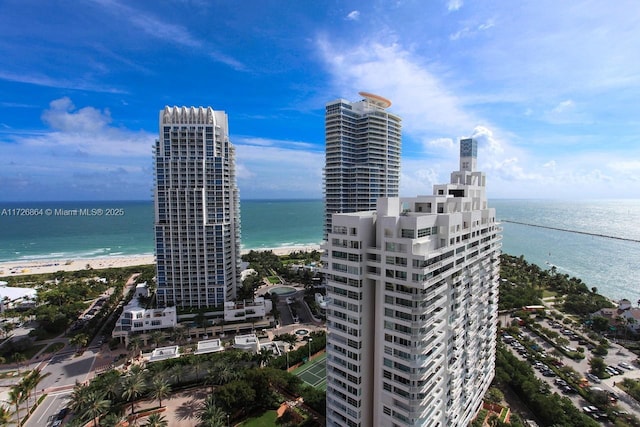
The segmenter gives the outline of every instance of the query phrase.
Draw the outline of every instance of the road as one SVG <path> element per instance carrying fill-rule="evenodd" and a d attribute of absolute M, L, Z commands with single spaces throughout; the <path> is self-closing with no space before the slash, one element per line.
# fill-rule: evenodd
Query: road
<path fill-rule="evenodd" d="M 39 427 L 43 426 L 66 405 L 66 399 L 71 392 L 76 382 L 82 383 L 89 379 L 99 348 L 93 347 L 86 350 L 81 356 L 72 351 L 58 354 L 30 368 L 40 368 L 44 377 L 38 386 L 39 393 L 45 392 L 47 396 L 25 423 L 24 427 Z"/>

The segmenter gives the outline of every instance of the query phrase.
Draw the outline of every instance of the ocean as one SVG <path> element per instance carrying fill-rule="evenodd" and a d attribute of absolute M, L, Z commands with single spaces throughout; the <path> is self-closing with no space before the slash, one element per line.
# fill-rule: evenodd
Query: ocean
<path fill-rule="evenodd" d="M 640 284 L 635 274 L 640 266 L 640 242 L 563 231 L 507 222 L 512 221 L 640 241 L 640 200 L 590 200 L 580 201 L 514 200 L 496 199 L 489 202 L 497 211 L 497 218 L 503 222 L 503 252 L 517 256 L 524 255 L 525 259 L 544 268 L 556 267 L 558 272 L 581 278 L 589 288 L 596 287 L 599 293 L 613 299 L 627 298 L 634 302 L 640 299 Z M 0 202 L 0 261 L 88 258 L 149 254 L 153 254 L 153 204 L 149 201 L 108 202 L 43 202 L 16 203 Z M 323 204 L 322 200 L 241 200 L 242 248 L 253 249 L 319 244 L 322 240 Z"/>

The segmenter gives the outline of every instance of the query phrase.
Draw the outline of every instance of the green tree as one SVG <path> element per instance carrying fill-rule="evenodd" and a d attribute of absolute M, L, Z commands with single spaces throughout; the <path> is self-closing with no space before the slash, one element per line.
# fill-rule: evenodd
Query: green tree
<path fill-rule="evenodd" d="M 111 412 L 101 417 L 100 422 L 100 427 L 122 427 L 124 421 L 125 421 L 126 417 L 119 413 Z"/>
<path fill-rule="evenodd" d="M 129 375 L 125 377 L 123 384 L 123 392 L 122 396 L 127 402 L 131 402 L 131 415 L 134 411 L 134 407 L 135 399 L 142 395 L 145 389 L 145 383 L 143 377 L 140 375 Z"/>
<path fill-rule="evenodd" d="M 171 388 L 168 382 L 164 379 L 160 377 L 153 378 L 150 388 L 150 393 L 151 397 L 159 401 L 159 406 L 162 407 L 162 399 L 169 397 L 171 394 Z"/>
<path fill-rule="evenodd" d="M 72 391 L 70 399 L 70 409 L 75 413 L 81 414 L 85 408 L 88 396 L 90 392 L 89 386 L 80 383 L 76 381 L 75 385 Z"/>
<path fill-rule="evenodd" d="M 15 363 L 16 363 L 18 370 L 18 372 L 20 372 L 20 368 L 21 366 L 27 359 L 25 355 L 21 353 L 17 352 L 12 355 L 12 358 Z"/>
<path fill-rule="evenodd" d="M 142 345 L 142 341 L 140 337 L 138 336 L 134 336 L 129 338 L 129 341 L 127 347 L 129 349 L 131 358 L 137 357 L 139 353 Z"/>
<path fill-rule="evenodd" d="M 36 400 L 37 398 L 37 387 L 38 385 L 44 377 L 42 374 L 40 369 L 35 369 L 28 372 L 23 378 L 21 382 L 24 391 L 27 395 L 27 405 L 29 408 L 29 399 L 33 390 L 36 390 Z"/>
<path fill-rule="evenodd" d="M 16 416 L 18 420 L 18 426 L 20 427 L 22 424 L 22 420 L 20 416 L 20 405 L 24 400 L 26 396 L 25 395 L 23 389 L 19 385 L 15 385 L 10 388 L 8 396 L 8 401 L 10 404 L 15 405 L 16 411 Z"/>
<path fill-rule="evenodd" d="M 155 346 L 157 348 L 164 339 L 164 333 L 160 331 L 155 331 L 151 333 L 151 339 Z"/>
<path fill-rule="evenodd" d="M 158 413 L 150 414 L 146 421 L 143 425 L 145 427 L 166 427 L 168 426 L 168 422 L 165 417 Z"/>
<path fill-rule="evenodd" d="M 104 398 L 104 394 L 96 391 L 91 391 L 87 394 L 82 414 L 84 418 L 88 418 L 93 420 L 94 426 L 98 426 L 98 418 L 100 417 L 108 411 L 111 405 L 111 401 Z"/>
<path fill-rule="evenodd" d="M 224 427 L 226 424 L 226 415 L 224 411 L 216 405 L 215 395 L 209 395 L 205 400 L 202 408 L 198 414 L 198 419 L 201 421 L 198 423 L 198 427 Z"/>
<path fill-rule="evenodd" d="M 594 375 L 601 378 L 606 376 L 606 366 L 605 362 L 603 358 L 594 356 L 589 361 L 590 368 L 590 372 Z"/>
<path fill-rule="evenodd" d="M 216 394 L 217 401 L 226 412 L 230 413 L 234 413 L 237 411 L 242 411 L 246 412 L 250 411 L 255 407 L 256 393 L 252 386 L 254 385 L 248 382 L 243 380 L 237 380 L 228 383 L 222 386 L 218 387 Z"/>
<path fill-rule="evenodd" d="M 75 335 L 69 339 L 69 343 L 77 347 L 77 351 L 84 347 L 88 344 L 89 338 L 86 334 L 82 333 Z"/>
<path fill-rule="evenodd" d="M 487 392 L 485 396 L 485 397 L 489 402 L 496 403 L 501 403 L 504 399 L 504 395 L 501 390 L 495 387 L 490 387 Z"/>
<path fill-rule="evenodd" d="M 172 367 L 170 372 L 171 376 L 174 380 L 174 384 L 179 386 L 181 383 L 183 378 L 184 378 L 186 371 L 185 366 L 181 364 L 177 364 Z"/>
<path fill-rule="evenodd" d="M 0 406 L 0 426 L 5 426 L 9 424 L 11 420 L 11 413 L 9 409 L 3 406 Z"/>

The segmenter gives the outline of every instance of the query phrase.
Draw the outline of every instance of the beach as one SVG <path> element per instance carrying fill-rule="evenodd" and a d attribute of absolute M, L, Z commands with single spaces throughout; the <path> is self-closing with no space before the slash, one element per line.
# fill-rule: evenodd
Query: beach
<path fill-rule="evenodd" d="M 31 274 L 42 274 L 53 273 L 59 271 L 76 271 L 86 269 L 89 267 L 96 270 L 110 268 L 118 268 L 142 265 L 148 265 L 156 263 L 154 254 L 146 254 L 144 255 L 114 256 L 93 258 L 36 260 L 24 260 L 0 262 L 0 277 L 7 277 Z M 300 251 L 306 252 L 316 250 L 320 250 L 320 245 L 306 245 L 304 246 L 295 246 L 271 248 L 266 248 L 252 249 L 256 251 L 271 251 L 278 256 L 287 255 L 293 252 Z M 248 253 L 251 249 L 242 249 L 241 254 Z"/>

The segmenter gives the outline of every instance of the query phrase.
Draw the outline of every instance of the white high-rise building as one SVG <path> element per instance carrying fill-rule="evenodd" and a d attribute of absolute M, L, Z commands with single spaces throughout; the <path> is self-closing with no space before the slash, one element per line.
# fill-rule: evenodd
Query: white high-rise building
<path fill-rule="evenodd" d="M 356 212 L 375 209 L 377 198 L 398 196 L 399 186 L 401 140 L 401 118 L 386 111 L 391 104 L 390 100 L 365 92 L 359 92 L 363 99 L 354 103 L 341 99 L 326 103 L 325 122 L 326 158 L 324 173 L 325 223 L 325 237 L 331 229 L 331 214 L 336 213 Z"/>
<path fill-rule="evenodd" d="M 480 408 L 482 399 L 494 376 L 501 228 L 495 219 L 495 209 L 488 207 L 484 173 L 476 171 L 477 141 L 465 138 L 460 144 L 460 171 L 451 173 L 451 184 L 435 185 L 433 196 L 379 198 L 376 210 L 334 215 L 323 258 L 329 303 L 327 309 L 327 425 L 355 427 L 438 426 L 444 427 L 467 426 Z"/>
<path fill-rule="evenodd" d="M 234 300 L 240 283 L 240 227 L 239 194 L 236 182 L 235 165 L 235 149 L 229 140 L 228 119 L 224 111 L 216 111 L 209 107 L 166 107 L 159 114 L 159 139 L 155 145 L 155 235 L 157 266 L 157 303 L 162 306 L 197 307 L 223 307 L 224 301 Z"/>

